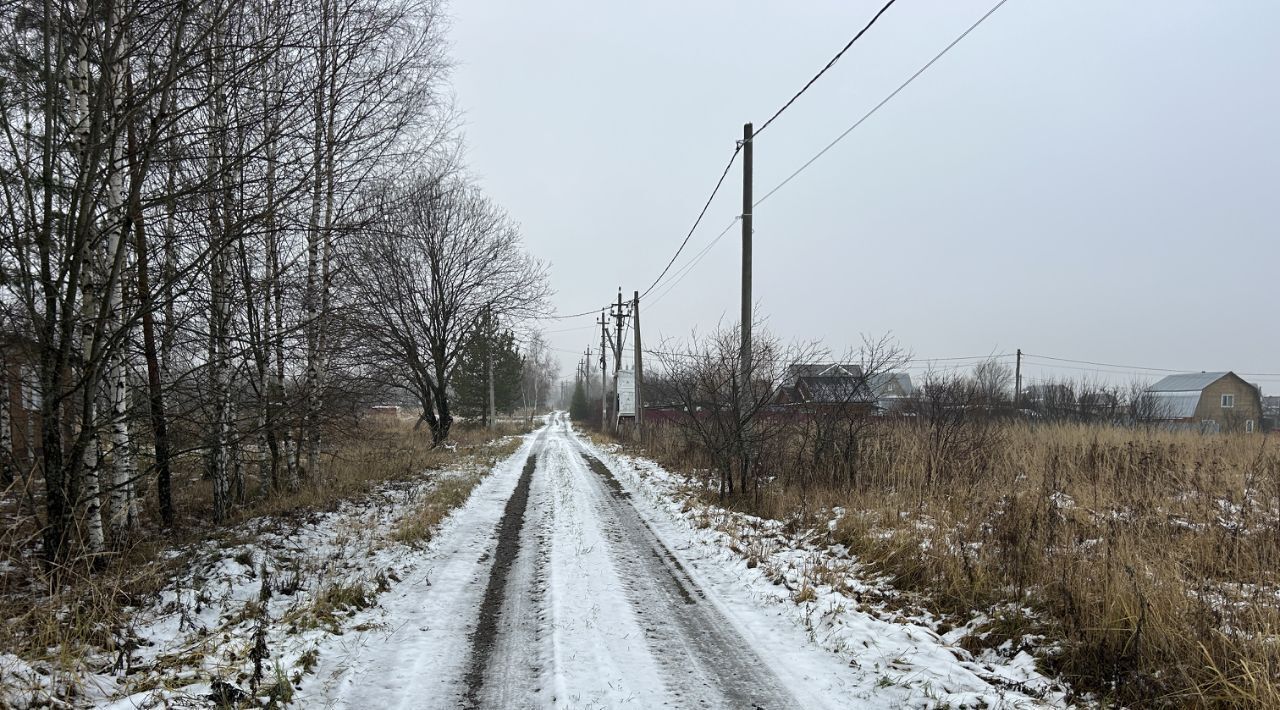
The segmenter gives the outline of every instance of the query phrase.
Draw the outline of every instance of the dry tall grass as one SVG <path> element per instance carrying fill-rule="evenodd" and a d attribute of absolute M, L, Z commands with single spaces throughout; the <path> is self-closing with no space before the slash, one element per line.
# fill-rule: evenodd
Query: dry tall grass
<path fill-rule="evenodd" d="M 1045 668 L 1106 702 L 1183 707 L 1280 707 L 1280 439 L 1258 436 L 1202 436 L 1196 433 L 1079 426 L 983 425 L 982 448 L 948 460 L 946 446 L 923 425 L 885 422 L 866 431 L 851 466 L 798 470 L 786 462 L 806 460 L 795 451 L 774 451 L 759 495 L 734 504 L 765 517 L 816 525 L 830 519 L 833 506 L 845 508 L 832 537 L 936 611 L 960 621 L 978 610 L 993 618 L 985 633 L 969 639 L 974 645 L 1023 644 L 1037 647 Z M 679 469 L 698 457 L 671 432 L 656 436 L 650 450 Z"/>
<path fill-rule="evenodd" d="M 430 470 L 462 465 L 489 466 L 515 449 L 517 438 L 494 447 L 494 438 L 526 432 L 530 428 L 522 422 L 501 423 L 497 430 L 455 426 L 450 447 L 431 448 L 430 434 L 401 421 L 367 422 L 349 431 L 333 434 L 322 479 L 301 482 L 297 488 L 259 495 L 256 476 L 247 477 L 248 498 L 221 527 L 211 524 L 211 484 L 200 477 L 198 457 L 185 460 L 175 472 L 174 493 L 179 515 L 179 529 L 167 532 L 160 529 L 154 511 L 144 510 L 144 524 L 132 533 L 129 543 L 105 559 L 81 558 L 56 571 L 46 568 L 34 549 L 35 529 L 31 520 L 17 520 L 0 535 L 0 634 L 0 650 L 71 673 L 77 667 L 110 665 L 112 654 L 120 653 L 121 630 L 128 625 L 129 607 L 143 604 L 161 590 L 184 562 L 185 558 L 161 555 L 162 551 L 209 538 L 239 545 L 238 523 L 259 516 L 299 518 L 313 511 L 334 509 L 340 501 L 361 495 L 382 484 L 413 479 Z M 452 485 L 444 487 L 437 511 L 465 500 Z"/>

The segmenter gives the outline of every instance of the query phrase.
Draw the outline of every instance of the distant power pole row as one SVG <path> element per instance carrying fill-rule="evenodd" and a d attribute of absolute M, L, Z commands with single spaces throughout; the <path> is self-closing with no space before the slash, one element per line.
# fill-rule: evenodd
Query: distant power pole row
<path fill-rule="evenodd" d="M 638 433 L 644 418 L 644 400 L 643 396 L 644 370 L 642 341 L 639 319 L 640 291 L 634 291 L 631 301 L 624 301 L 620 287 L 614 301 L 607 309 L 602 309 L 595 322 L 600 328 L 600 343 L 598 353 L 600 371 L 602 428 L 616 433 L 620 431 L 620 422 L 624 415 L 620 411 L 619 382 L 625 348 L 625 335 L 629 318 L 633 342 L 633 359 L 634 411 L 624 416 L 631 416 Z M 591 376 L 592 352 L 589 346 L 585 352 L 585 357 L 579 361 L 576 378 L 589 386 Z M 609 351 L 613 356 L 613 374 L 609 376 Z M 611 323 L 614 330 L 610 334 Z"/>
<path fill-rule="evenodd" d="M 641 432 L 644 419 L 643 351 L 640 323 L 640 292 L 636 290 L 630 303 L 624 303 L 620 287 L 616 299 L 607 309 L 602 309 L 596 322 L 600 327 L 601 409 L 602 427 L 615 433 L 619 430 L 618 395 L 618 378 L 622 368 L 623 334 L 627 319 L 631 318 L 634 346 L 634 422 L 636 431 Z M 750 385 L 752 365 L 752 326 L 753 322 L 752 279 L 753 137 L 753 123 L 746 123 L 739 146 L 743 155 L 741 289 L 740 354 L 739 370 L 742 387 Z M 591 351 L 588 347 L 585 360 L 579 362 L 578 379 L 588 382 L 590 375 Z M 609 386 L 607 348 L 613 351 L 614 359 L 613 387 Z M 609 320 L 613 320 L 614 332 L 610 338 Z"/>

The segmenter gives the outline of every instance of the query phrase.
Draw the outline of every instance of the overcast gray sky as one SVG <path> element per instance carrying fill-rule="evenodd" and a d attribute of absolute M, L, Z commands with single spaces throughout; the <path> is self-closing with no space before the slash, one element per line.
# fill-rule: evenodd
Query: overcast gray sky
<path fill-rule="evenodd" d="M 1145 367 L 1280 372 L 1280 5 L 1270 0 L 1011 0 L 907 89 L 755 212 L 755 296 L 773 331 L 787 338 L 820 339 L 837 353 L 867 334 L 891 333 L 919 358 L 942 358 L 1014 351 Z M 748 121 L 761 125 L 877 11 L 882 0 L 767 2 L 455 0 L 451 9 L 455 92 L 464 111 L 469 163 L 486 190 L 521 223 L 529 250 L 550 263 L 559 313 L 580 312 L 649 285 L 677 249 Z M 850 52 L 755 142 L 756 196 L 761 196 L 855 121 L 992 6 L 994 0 L 899 0 Z M 668 294 L 642 304 L 646 344 L 737 319 L 740 241 L 736 226 Z M 736 167 L 676 268 L 701 251 L 740 211 L 741 172 Z M 567 373 L 598 332 L 583 318 L 546 324 Z M 1091 375 L 1084 370 L 1048 369 L 1028 362 L 1028 377 Z M 1247 378 L 1280 392 L 1279 376 Z"/>

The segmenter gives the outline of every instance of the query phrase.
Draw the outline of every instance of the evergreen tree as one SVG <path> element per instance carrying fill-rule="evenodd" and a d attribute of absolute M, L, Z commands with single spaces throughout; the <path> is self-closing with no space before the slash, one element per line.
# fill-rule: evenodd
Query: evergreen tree
<path fill-rule="evenodd" d="M 576 380 L 571 402 L 570 407 L 570 415 L 573 420 L 578 421 L 585 421 L 589 413 L 589 405 L 585 388 L 581 379 Z"/>
<path fill-rule="evenodd" d="M 456 412 L 462 416 L 479 418 L 487 424 L 488 389 L 488 358 L 491 351 L 493 356 L 495 406 L 499 412 L 511 412 L 520 405 L 522 368 L 521 358 L 512 331 L 500 331 L 496 320 L 483 319 L 461 349 L 452 381 L 455 394 Z"/>

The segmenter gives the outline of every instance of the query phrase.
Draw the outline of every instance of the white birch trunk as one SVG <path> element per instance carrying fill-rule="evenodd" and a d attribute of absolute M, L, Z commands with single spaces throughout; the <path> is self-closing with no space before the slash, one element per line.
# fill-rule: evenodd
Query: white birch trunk
<path fill-rule="evenodd" d="M 273 335 L 273 289 L 274 277 L 270 255 L 265 266 L 262 293 L 263 308 L 259 327 L 258 380 L 259 406 L 257 423 L 258 465 L 261 494 L 266 495 L 277 483 L 273 478 L 275 462 L 269 459 L 269 450 L 274 447 L 275 428 L 272 413 L 272 397 L 270 376 Z M 265 124 L 265 152 L 266 156 L 264 228 L 268 253 L 273 252 L 278 248 L 276 241 L 276 176 L 278 120 L 273 111 L 272 97 L 280 95 L 272 91 L 276 86 L 274 58 L 262 63 L 261 81 Z M 261 5 L 264 28 L 269 26 L 269 4 L 265 2 Z"/>
<path fill-rule="evenodd" d="M 315 477 L 319 456 L 319 434 L 320 376 L 321 372 L 320 351 L 321 233 L 321 211 L 325 193 L 325 144 L 326 78 L 328 74 L 329 3 L 321 2 L 321 28 L 317 51 L 317 68 L 318 76 L 314 104 L 312 199 L 307 234 L 307 277 L 305 307 L 307 323 L 306 413 L 304 420 L 304 433 L 299 444 L 305 444 L 306 452 L 305 474 L 311 477 Z"/>
<path fill-rule="evenodd" d="M 126 348 L 129 340 L 126 333 L 112 358 L 108 381 L 111 406 L 111 441 L 110 454 L 113 477 L 107 515 L 113 535 L 131 526 L 130 512 L 131 504 L 130 488 L 135 471 L 130 453 L 130 438 L 127 416 Z M 109 67 L 107 80 L 114 88 L 111 123 L 115 133 L 112 149 L 107 194 L 107 268 L 112 268 L 121 255 L 124 221 L 124 122 L 121 116 L 124 88 L 124 76 L 129 67 L 120 65 L 128 60 L 120 58 Z M 110 286 L 108 308 L 112 333 L 122 327 L 122 278 L 114 278 Z M 117 5 L 113 5 L 110 27 L 117 33 L 121 31 Z M 128 48 L 122 37 L 118 44 L 121 58 L 127 56 Z"/>
<path fill-rule="evenodd" d="M 105 549 L 101 505 L 100 466 L 97 430 L 97 379 L 94 375 L 95 325 L 99 300 L 100 258 L 94 239 L 86 238 L 82 247 L 83 261 L 80 287 L 82 291 L 81 316 L 81 347 L 84 382 L 84 413 L 80 432 L 88 437 L 82 456 L 82 498 L 85 503 L 86 544 L 89 552 L 97 553 Z M 74 113 L 72 119 L 72 144 L 76 154 L 76 164 L 82 170 L 87 170 L 87 145 L 89 126 L 89 88 L 88 33 L 91 26 L 86 0 L 79 0 L 76 6 L 77 14 L 75 20 L 84 24 L 75 35 L 76 59 L 71 83 L 72 87 L 71 98 Z M 81 204 L 80 209 L 93 209 L 90 204 Z"/>
<path fill-rule="evenodd" d="M 227 274 L 226 261 L 229 216 L 223 209 L 222 185 L 226 147 L 225 122 L 225 102 L 222 92 L 222 57 L 209 50 L 209 94 L 213 103 L 209 124 L 211 150 L 208 158 L 207 173 L 210 189 L 208 200 L 210 236 L 210 304 L 208 354 L 209 362 L 209 380 L 212 408 L 209 465 L 213 489 L 214 520 L 220 522 L 225 519 L 230 509 L 230 478 L 228 454 L 229 386 L 228 363 L 224 356 L 227 352 Z M 220 32 L 215 31 L 210 38 L 213 45 L 218 45 Z"/>

